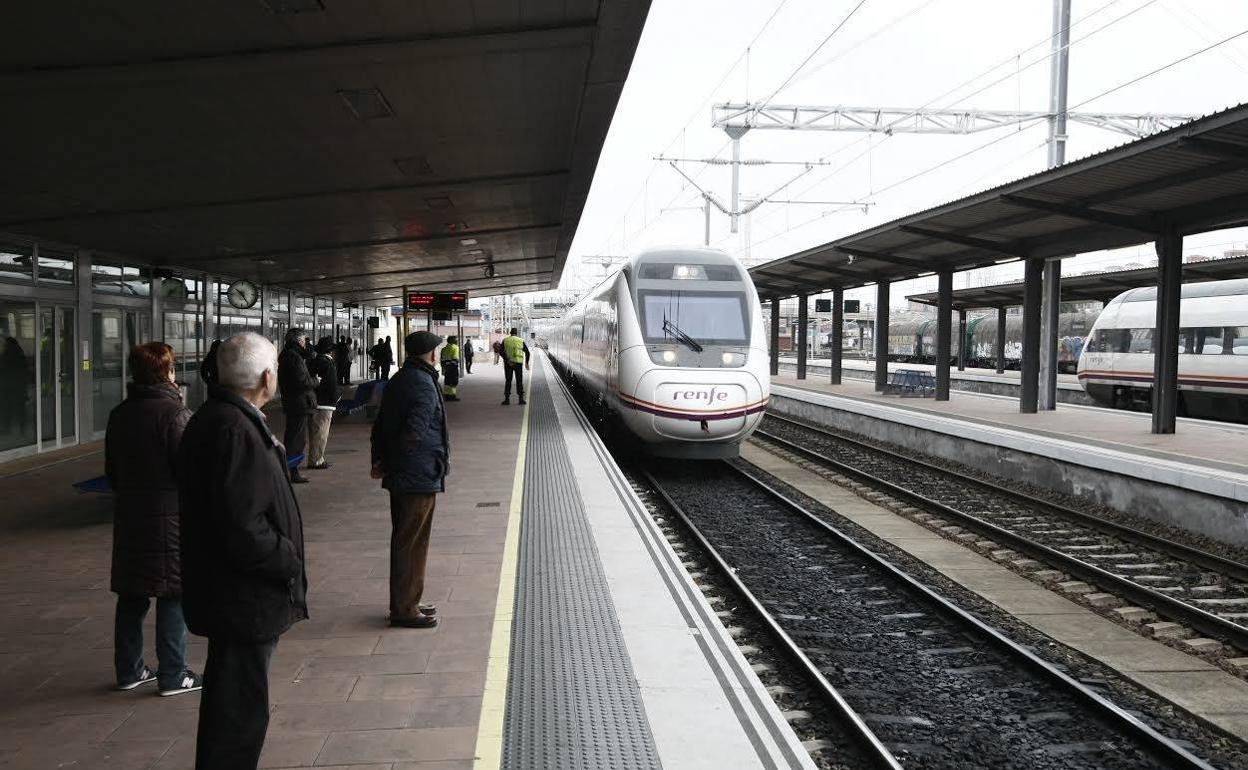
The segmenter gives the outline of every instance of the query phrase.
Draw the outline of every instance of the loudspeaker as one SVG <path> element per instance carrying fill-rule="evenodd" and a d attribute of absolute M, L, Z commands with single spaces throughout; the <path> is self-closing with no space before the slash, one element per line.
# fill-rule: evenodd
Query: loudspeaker
<path fill-rule="evenodd" d="M 367 327 L 375 329 L 380 328 L 380 318 L 377 316 L 371 316 L 367 318 Z"/>

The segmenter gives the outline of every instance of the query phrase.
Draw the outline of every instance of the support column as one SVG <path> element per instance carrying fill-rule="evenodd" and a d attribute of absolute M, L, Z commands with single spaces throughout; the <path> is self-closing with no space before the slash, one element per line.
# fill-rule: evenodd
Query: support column
<path fill-rule="evenodd" d="M 92 286 L 92 275 L 93 253 L 87 249 L 79 249 L 75 255 L 76 284 L 75 282 L 77 338 L 78 349 L 72 358 L 76 363 L 74 375 L 77 383 L 76 398 L 78 413 L 78 439 L 81 444 L 94 439 L 94 369 L 98 362 L 93 360 L 94 324 Z"/>
<path fill-rule="evenodd" d="M 1005 350 L 1007 327 L 1007 309 L 1004 305 L 997 309 L 997 329 L 995 349 L 996 363 L 996 372 L 1000 374 L 1005 372 Z"/>
<path fill-rule="evenodd" d="M 779 372 L 779 334 L 780 312 L 780 301 L 778 297 L 773 297 L 770 301 L 769 364 L 771 377 L 777 376 Z"/>
<path fill-rule="evenodd" d="M 797 356 L 797 380 L 806 380 L 808 337 L 808 298 L 806 294 L 797 294 L 798 303 Z"/>
<path fill-rule="evenodd" d="M 842 288 L 836 288 L 833 292 L 833 298 L 832 333 L 830 341 L 830 384 L 835 385 L 841 384 L 842 374 L 843 341 L 843 318 L 844 292 Z"/>
<path fill-rule="evenodd" d="M 949 401 L 950 373 L 953 274 L 950 270 L 940 271 L 938 278 L 937 327 L 936 341 L 935 372 L 936 389 L 935 396 L 936 401 Z"/>
<path fill-rule="evenodd" d="M 1038 387 L 1041 323 L 1041 284 L 1044 265 L 1041 259 L 1027 259 L 1025 263 L 1025 269 L 1023 307 L 1023 340 L 1021 358 L 1020 401 L 1020 412 L 1029 414 L 1037 412 Z"/>
<path fill-rule="evenodd" d="M 152 340 L 164 341 L 163 306 L 163 294 L 162 290 L 163 278 L 152 276 L 150 280 L 149 294 L 151 303 L 150 308 L 151 318 Z"/>
<path fill-rule="evenodd" d="M 876 358 L 875 367 L 875 390 L 882 391 L 888 380 L 889 291 L 890 283 L 882 279 L 877 285 L 877 302 L 874 333 L 874 341 Z"/>
<path fill-rule="evenodd" d="M 1058 326 L 1060 311 L 1061 260 L 1052 260 L 1044 265 L 1042 293 L 1040 365 L 1038 400 L 1038 410 L 1052 410 L 1056 408 L 1058 335 Z"/>
<path fill-rule="evenodd" d="M 967 342 L 967 321 L 965 309 L 959 309 L 958 314 L 958 346 L 957 369 L 961 372 L 966 370 L 966 360 L 969 353 Z"/>
<path fill-rule="evenodd" d="M 261 320 L 261 325 L 260 334 L 267 339 L 271 339 L 271 298 L 269 293 L 272 289 L 272 286 L 265 285 L 260 288 Z"/>
<path fill-rule="evenodd" d="M 1182 282 L 1182 258 L 1183 236 L 1171 226 L 1156 243 L 1158 259 L 1158 284 L 1155 326 L 1153 338 L 1154 378 L 1152 421 L 1152 434 L 1174 434 L 1178 407 L 1177 369 L 1180 320 L 1179 316 Z"/>

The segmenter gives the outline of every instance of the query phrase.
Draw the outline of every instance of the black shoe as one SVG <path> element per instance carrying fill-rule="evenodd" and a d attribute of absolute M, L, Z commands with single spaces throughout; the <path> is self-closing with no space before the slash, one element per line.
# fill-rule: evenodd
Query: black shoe
<path fill-rule="evenodd" d="M 292 475 L 290 480 L 292 484 L 302 484 L 309 483 L 309 479 L 298 474 Z"/>
<path fill-rule="evenodd" d="M 504 399 L 501 403 L 503 405 L 510 405 L 510 399 L 509 397 Z"/>
<path fill-rule="evenodd" d="M 160 696 L 165 697 L 177 695 L 195 691 L 202 689 L 202 677 L 194 672 L 188 669 L 179 678 L 178 684 L 175 687 L 167 689 L 162 688 L 159 692 Z"/>
<path fill-rule="evenodd" d="M 527 404 L 527 401 L 522 397 L 521 396 L 518 400 L 518 405 L 523 405 Z"/>
<path fill-rule="evenodd" d="M 145 666 L 140 673 L 138 678 L 132 681 L 118 684 L 116 689 L 120 691 L 126 691 L 134 689 L 142 685 L 156 680 L 156 674 Z"/>
<path fill-rule="evenodd" d="M 323 462 L 315 465 L 310 464 L 304 467 L 307 470 L 319 470 L 328 469 L 332 465 L 327 462 Z"/>
<path fill-rule="evenodd" d="M 414 628 L 422 629 L 425 628 L 433 628 L 437 626 L 439 622 L 437 617 L 422 614 L 413 618 L 390 618 L 389 625 L 393 627 Z"/>

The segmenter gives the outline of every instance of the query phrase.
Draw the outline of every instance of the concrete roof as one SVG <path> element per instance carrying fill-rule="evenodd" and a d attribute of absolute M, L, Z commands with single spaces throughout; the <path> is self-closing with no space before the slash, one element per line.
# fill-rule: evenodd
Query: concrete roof
<path fill-rule="evenodd" d="M 1241 105 L 1133 142 L 755 267 L 750 271 L 761 295 L 781 297 L 918 277 L 938 271 L 973 269 L 1016 258 L 1052 258 L 1083 252 L 1124 247 L 1154 240 L 1169 226 L 1187 234 L 1248 224 L 1248 106 Z"/>
<path fill-rule="evenodd" d="M 0 51 L 0 91 L 7 106 L 0 128 L 0 229 L 136 257 L 154 264 L 194 268 L 358 300 L 408 284 L 424 288 L 469 289 L 475 296 L 553 286 L 559 279 L 649 6 L 649 0 L 576 0 L 542 1 L 328 0 L 137 0 L 123 3 L 10 3 L 0 13 L 7 43 Z M 484 278 L 485 263 L 493 262 L 499 281 Z"/>

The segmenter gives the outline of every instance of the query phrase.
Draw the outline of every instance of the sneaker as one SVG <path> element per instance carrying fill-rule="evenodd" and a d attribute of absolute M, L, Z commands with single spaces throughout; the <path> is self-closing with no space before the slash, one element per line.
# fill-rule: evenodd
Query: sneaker
<path fill-rule="evenodd" d="M 510 398 L 505 398 L 501 403 L 503 404 L 501 405 L 510 405 Z"/>
<path fill-rule="evenodd" d="M 134 689 L 142 685 L 156 680 L 156 674 L 148 668 L 144 667 L 136 680 L 126 683 L 119 683 L 116 689 L 120 691 L 126 691 Z"/>
<path fill-rule="evenodd" d="M 304 467 L 307 470 L 320 470 L 327 469 L 331 467 L 331 463 L 327 462 L 323 462 L 315 465 L 310 464 Z"/>
<path fill-rule="evenodd" d="M 412 618 L 390 618 L 389 623 L 391 627 L 413 628 L 417 629 L 434 628 L 439 624 L 439 619 L 435 616 L 420 614 L 416 617 Z"/>
<path fill-rule="evenodd" d="M 170 689 L 160 689 L 159 695 L 163 697 L 172 696 L 195 691 L 202 689 L 202 676 L 188 669 L 181 676 L 178 685 Z"/>
<path fill-rule="evenodd" d="M 428 616 L 432 616 L 436 615 L 437 611 L 436 605 L 430 604 L 419 604 L 418 608 L 421 614 Z"/>

